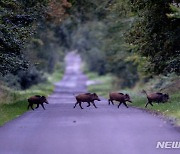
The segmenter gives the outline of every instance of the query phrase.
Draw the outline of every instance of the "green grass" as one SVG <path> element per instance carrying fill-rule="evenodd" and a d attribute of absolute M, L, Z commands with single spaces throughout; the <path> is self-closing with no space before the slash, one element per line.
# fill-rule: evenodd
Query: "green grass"
<path fill-rule="evenodd" d="M 43 95 L 47 96 L 53 92 L 54 88 L 53 83 L 59 81 L 62 77 L 63 76 L 62 71 L 60 72 L 56 72 L 50 76 L 48 76 L 48 81 L 44 83 L 39 84 L 31 87 L 31 88 L 27 90 L 17 91 L 9 89 L 4 87 L 4 94 L 0 99 L 1 99 L 0 104 L 0 126 L 1 126 L 10 120 L 11 120 L 19 116 L 25 112 L 27 111 L 27 98 L 34 95 Z"/>
<path fill-rule="evenodd" d="M 55 71 L 52 75 L 48 75 L 48 81 L 52 83 L 59 81 L 63 76 L 63 71 L 61 70 L 59 71 Z"/>
<path fill-rule="evenodd" d="M 148 106 L 146 109 L 148 110 L 157 112 L 163 115 L 175 120 L 176 121 L 175 123 L 180 126 L 180 100 L 179 102 L 180 98 L 180 93 L 178 92 L 175 93 L 170 95 L 170 100 L 168 102 L 164 103 L 153 103 L 153 106 L 149 105 Z M 132 106 L 138 107 L 141 108 L 145 108 L 145 105 L 147 101 L 146 97 L 144 96 L 139 95 L 139 96 L 136 94 L 134 94 L 132 98 L 134 101 Z"/>
<path fill-rule="evenodd" d="M 1 104 L 0 107 L 0 126 L 9 121 L 10 120 L 11 120 L 19 116 L 25 112 L 27 111 L 27 103 L 25 99 L 24 100 L 18 101 L 14 103 L 10 104 Z"/>
<path fill-rule="evenodd" d="M 94 92 L 98 94 L 99 96 L 108 97 L 108 95 L 110 91 L 114 91 L 115 89 L 113 85 L 113 81 L 114 77 L 108 74 L 109 75 L 102 76 L 98 76 L 98 74 L 96 73 L 94 73 L 90 72 L 92 73 L 87 73 L 87 75 L 90 80 L 94 80 L 99 81 L 102 83 L 100 84 L 92 85 L 88 86 L 88 91 L 93 93 Z"/>
<path fill-rule="evenodd" d="M 94 85 L 89 86 L 88 88 L 89 92 L 96 92 L 97 94 L 106 98 L 108 98 L 108 95 L 110 91 L 119 91 L 124 93 L 128 93 L 130 95 L 133 102 L 131 105 L 129 102 L 129 106 L 132 106 L 145 109 L 145 105 L 147 101 L 146 96 L 139 91 L 141 91 L 143 87 L 141 85 L 141 89 L 137 88 L 133 88 L 137 90 L 128 89 L 126 90 L 116 90 L 118 89 L 113 87 L 115 87 L 113 83 L 114 79 L 111 75 L 99 76 L 97 74 L 93 73 L 89 73 L 87 74 L 90 80 L 99 80 L 103 82 L 102 84 Z M 158 104 L 156 103 L 152 104 L 154 105 L 153 107 L 149 105 L 148 104 L 147 110 L 155 112 L 157 112 L 163 115 L 171 118 L 177 121 L 175 123 L 180 126 L 180 92 L 176 92 L 170 95 L 170 100 L 166 103 L 162 103 Z"/>

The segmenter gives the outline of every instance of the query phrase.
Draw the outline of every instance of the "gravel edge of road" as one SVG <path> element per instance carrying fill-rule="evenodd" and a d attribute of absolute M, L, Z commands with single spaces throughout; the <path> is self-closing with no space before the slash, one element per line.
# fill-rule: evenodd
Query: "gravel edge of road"
<path fill-rule="evenodd" d="M 164 120 L 170 125 L 177 131 L 180 132 L 180 127 L 176 122 L 176 118 L 169 117 L 165 115 L 164 116 L 161 112 L 155 111 L 152 110 L 139 107 L 131 106 L 131 107 L 142 111 L 157 117 Z"/>

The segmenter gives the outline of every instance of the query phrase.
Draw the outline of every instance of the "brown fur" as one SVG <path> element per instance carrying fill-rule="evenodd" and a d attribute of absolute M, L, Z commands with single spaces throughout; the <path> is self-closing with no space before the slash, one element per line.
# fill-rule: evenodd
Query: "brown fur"
<path fill-rule="evenodd" d="M 111 102 L 114 106 L 114 104 L 113 100 L 120 102 L 118 106 L 118 109 L 122 103 L 128 108 L 127 103 L 126 105 L 126 101 L 133 103 L 132 102 L 130 99 L 130 96 L 127 94 L 120 93 L 116 92 L 113 92 L 109 94 L 109 101 L 108 99 L 109 103 L 109 106 Z"/>
<path fill-rule="evenodd" d="M 77 102 L 75 103 L 74 108 L 75 108 L 78 103 L 81 109 L 83 109 L 82 106 L 82 102 L 87 102 L 88 104 L 87 108 L 88 106 L 89 108 L 91 102 L 93 104 L 95 108 L 97 108 L 94 102 L 95 100 L 100 101 L 100 100 L 96 93 L 83 93 L 85 94 L 80 94 L 76 96 L 76 98 Z"/>
<path fill-rule="evenodd" d="M 30 106 L 32 110 L 34 110 L 33 105 L 33 104 L 37 104 L 36 110 L 39 106 L 40 103 L 43 108 L 45 111 L 45 108 L 43 104 L 44 103 L 48 104 L 48 102 L 45 96 L 35 95 L 36 96 L 31 96 L 33 97 L 28 98 L 29 105 L 28 106 L 28 110 Z"/>
<path fill-rule="evenodd" d="M 149 103 L 152 107 L 153 106 L 152 102 L 162 103 L 160 102 L 164 103 L 168 101 L 169 97 L 169 95 L 168 94 L 158 93 L 160 92 L 154 93 L 147 93 L 144 89 L 142 92 L 146 94 L 148 102 L 147 100 L 147 102 L 145 106 L 146 108 Z"/>

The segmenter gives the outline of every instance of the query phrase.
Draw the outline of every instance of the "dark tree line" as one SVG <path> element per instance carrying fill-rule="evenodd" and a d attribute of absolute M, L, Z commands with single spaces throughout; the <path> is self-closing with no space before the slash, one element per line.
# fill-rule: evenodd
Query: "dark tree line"
<path fill-rule="evenodd" d="M 64 57 L 66 51 L 77 49 L 84 59 L 89 70 L 97 72 L 101 75 L 108 73 L 112 73 L 119 78 L 121 87 L 132 87 L 141 76 L 142 73 L 151 76 L 153 75 L 173 73 L 179 74 L 180 63 L 179 48 L 180 26 L 179 1 L 167 0 L 107 0 L 109 1 L 101 0 L 48 0 L 0 0 L 0 72 L 8 84 L 11 78 L 17 78 L 11 85 L 20 83 L 21 88 L 27 88 L 31 85 L 44 81 L 43 73 L 51 73 L 58 67 L 62 68 L 61 63 Z"/>
<path fill-rule="evenodd" d="M 60 1 L 52 0 L 1 0 L 0 3 L 0 66 L 1 80 L 4 80 L 9 86 L 14 87 L 19 87 L 23 89 L 29 88 L 31 85 L 36 84 L 40 82 L 45 81 L 44 73 L 52 73 L 58 65 L 59 68 L 60 63 L 63 59 L 64 53 L 61 48 L 61 41 L 60 37 L 56 35 L 56 31 L 58 31 L 59 26 L 61 23 L 68 15 L 65 10 L 72 6 L 65 0 Z"/>
<path fill-rule="evenodd" d="M 147 1 L 139 0 L 135 0 L 131 3 L 133 12 L 135 12 L 138 16 L 132 28 L 131 29 L 127 38 L 128 43 L 135 46 L 134 47 L 133 51 L 146 58 L 149 63 L 146 67 L 146 72 L 157 74 L 166 74 L 174 72 L 178 74 L 180 73 L 180 42 L 179 44 L 180 36 L 180 17 L 173 16 L 174 10 L 172 9 L 173 5 L 172 6 L 173 0 L 157 0 L 159 1 L 151 0 Z"/>
<path fill-rule="evenodd" d="M 180 64 L 179 42 L 180 32 L 180 18 L 178 5 L 180 1 L 166 0 L 150 0 L 146 1 L 142 0 L 133 0 L 125 1 L 127 0 L 97 1 L 91 1 L 81 0 L 73 3 L 72 12 L 75 10 L 73 14 L 73 18 L 77 23 L 71 37 L 72 47 L 78 49 L 80 53 L 84 56 L 90 70 L 98 72 L 99 74 L 112 73 L 118 77 L 121 81 L 121 86 L 133 86 L 138 79 L 141 78 L 142 73 L 148 76 L 163 74 L 166 75 L 170 73 L 174 73 L 179 74 Z"/>

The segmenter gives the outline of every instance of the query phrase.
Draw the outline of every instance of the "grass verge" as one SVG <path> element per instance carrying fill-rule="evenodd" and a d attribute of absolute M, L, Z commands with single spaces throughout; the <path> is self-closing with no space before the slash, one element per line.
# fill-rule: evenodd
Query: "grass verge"
<path fill-rule="evenodd" d="M 88 86 L 88 91 L 94 93 L 94 92 L 98 94 L 100 96 L 106 97 L 107 98 L 110 91 L 114 91 L 116 90 L 114 85 L 113 84 L 114 77 L 111 75 L 110 74 L 102 76 L 98 76 L 98 74 L 97 73 L 93 73 L 91 72 L 86 74 L 90 80 L 93 80 L 99 82 L 99 84 L 95 84 Z"/>
<path fill-rule="evenodd" d="M 37 85 L 31 87 L 30 89 L 26 90 L 18 91 L 12 90 L 6 87 L 3 88 L 3 96 L 1 96 L 0 105 L 0 126 L 1 126 L 10 120 L 11 120 L 19 116 L 25 112 L 27 111 L 27 98 L 34 95 L 43 95 L 47 96 L 53 92 L 54 88 L 53 83 L 58 81 L 61 79 L 63 75 L 62 71 L 56 72 L 51 75 L 47 77 L 49 78 L 48 79 L 45 83 L 41 83 Z"/>
<path fill-rule="evenodd" d="M 164 103 L 154 103 L 153 106 L 149 105 L 148 106 L 146 109 L 150 111 L 156 112 L 162 115 L 167 117 L 172 120 L 173 120 L 173 121 L 176 125 L 180 126 L 180 100 L 179 102 L 180 98 L 180 93 L 178 92 L 174 93 L 170 95 L 170 100 L 168 102 Z M 134 101 L 133 106 L 141 108 L 145 108 L 145 104 L 147 101 L 146 97 L 141 94 L 139 95 L 135 94 L 134 93 L 136 92 L 130 92 L 134 94 L 134 95 L 133 94 L 133 99 Z"/>
<path fill-rule="evenodd" d="M 96 92 L 97 94 L 106 98 L 108 98 L 108 95 L 110 91 L 119 91 L 121 92 L 130 94 L 131 98 L 133 102 L 132 104 L 129 104 L 129 106 L 132 106 L 140 108 L 145 109 L 145 105 L 147 101 L 146 97 L 140 92 L 142 89 L 144 87 L 141 87 L 141 89 L 137 90 L 138 89 L 136 86 L 135 90 L 130 89 L 122 90 L 116 90 L 118 89 L 113 87 L 117 87 L 113 84 L 114 79 L 111 75 L 99 76 L 95 73 L 87 73 L 87 77 L 88 76 L 90 80 L 98 80 L 102 81 L 102 84 L 92 85 L 91 84 L 88 88 L 89 92 Z M 170 100 L 166 103 L 159 103 L 161 104 L 154 103 L 154 105 L 153 107 L 149 105 L 147 108 L 148 111 L 150 111 L 158 113 L 171 119 L 175 122 L 176 125 L 180 126 L 180 92 L 177 91 L 170 95 Z"/>

